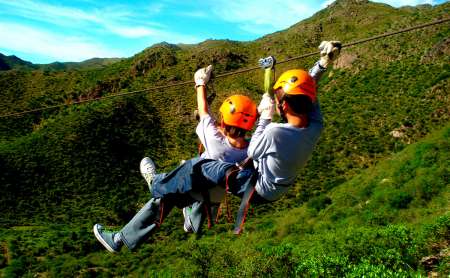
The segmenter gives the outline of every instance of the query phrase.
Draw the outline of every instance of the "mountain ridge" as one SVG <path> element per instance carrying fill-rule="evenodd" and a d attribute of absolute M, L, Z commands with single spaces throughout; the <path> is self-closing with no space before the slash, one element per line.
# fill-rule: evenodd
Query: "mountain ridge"
<path fill-rule="evenodd" d="M 13 70 L 11 69 L 22 70 L 50 70 L 57 71 L 73 69 L 94 68 L 103 67 L 122 60 L 124 58 L 92 58 L 79 62 L 54 62 L 46 64 L 35 64 L 31 62 L 23 60 L 15 55 L 10 55 L 8 56 L 0 53 L 0 71 Z"/>

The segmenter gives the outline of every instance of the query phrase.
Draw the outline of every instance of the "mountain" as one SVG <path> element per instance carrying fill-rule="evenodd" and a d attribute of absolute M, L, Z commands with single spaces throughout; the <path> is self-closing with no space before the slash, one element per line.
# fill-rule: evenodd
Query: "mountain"
<path fill-rule="evenodd" d="M 122 58 L 93 58 L 80 62 L 55 62 L 48 64 L 39 64 L 37 65 L 39 69 L 46 70 L 55 70 L 53 71 L 62 70 L 87 69 L 100 68 L 110 65 L 114 63 L 122 60 Z"/>
<path fill-rule="evenodd" d="M 192 112 L 195 106 L 194 90 L 190 85 L 140 93 L 16 116 L 0 117 L 0 203 L 2 231 L 0 235 L 0 267 L 2 275 L 83 276 L 94 275 L 125 276 L 262 276 L 266 273 L 273 276 L 404 276 L 437 272 L 444 276 L 449 273 L 446 259 L 449 245 L 448 150 L 448 123 L 450 119 L 450 80 L 449 29 L 446 23 L 346 48 L 319 84 L 320 100 L 326 127 L 313 156 L 286 197 L 270 205 L 256 208 L 246 227 L 246 232 L 238 239 L 230 234 L 230 223 L 221 223 L 198 239 L 182 232 L 180 211 L 174 211 L 152 240 L 136 253 L 126 252 L 114 257 L 108 255 L 95 240 L 91 231 L 93 223 L 100 222 L 119 227 L 124 224 L 149 197 L 137 167 L 141 158 L 148 155 L 155 159 L 158 171 L 167 171 L 197 153 L 197 139 L 193 131 L 197 122 Z M 5 114 L 106 96 L 189 80 L 197 68 L 213 63 L 217 74 L 255 66 L 259 58 L 273 55 L 280 61 L 315 51 L 321 40 L 339 39 L 346 43 L 443 18 L 449 15 L 450 3 L 396 9 L 384 4 L 352 0 L 340 0 L 312 16 L 286 29 L 249 42 L 209 40 L 196 45 L 175 45 L 164 43 L 154 45 L 131 57 L 100 66 L 54 69 L 15 67 L 0 72 L 0 111 Z M 263 90 L 263 72 L 259 70 L 213 80 L 217 98 L 210 106 L 216 112 L 222 100 L 231 93 L 240 92 L 259 100 Z M 289 68 L 312 66 L 318 56 L 276 65 L 276 75 Z"/>
<path fill-rule="evenodd" d="M 32 63 L 23 60 L 13 55 L 9 56 L 4 55 L 0 53 L 0 71 L 22 68 L 35 69 L 35 68 Z"/>
<path fill-rule="evenodd" d="M 50 70 L 55 71 L 75 69 L 96 68 L 104 67 L 111 64 L 116 62 L 122 60 L 121 58 L 94 58 L 90 59 L 80 62 L 56 62 L 48 64 L 34 64 L 30 62 L 21 59 L 13 55 L 9 56 L 4 55 L 0 53 L 0 71 L 5 71 L 14 69 L 23 70 L 35 70 L 39 69 L 44 70 Z"/>

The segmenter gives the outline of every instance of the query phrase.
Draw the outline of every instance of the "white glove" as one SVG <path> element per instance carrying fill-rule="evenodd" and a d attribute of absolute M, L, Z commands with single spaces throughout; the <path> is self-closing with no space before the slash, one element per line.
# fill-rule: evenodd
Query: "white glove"
<path fill-rule="evenodd" d="M 196 88 L 198 86 L 206 85 L 208 82 L 210 78 L 211 73 L 213 69 L 213 66 L 211 65 L 208 66 L 200 69 L 196 71 L 194 75 L 195 84 Z"/>
<path fill-rule="evenodd" d="M 271 120 L 275 111 L 274 106 L 274 100 L 268 95 L 270 94 L 265 93 L 262 98 L 260 103 L 257 109 L 261 119 L 267 119 Z"/>
<path fill-rule="evenodd" d="M 328 64 L 333 61 L 339 56 L 342 45 L 340 41 L 322 41 L 319 47 L 321 57 L 319 61 L 319 63 L 322 67 L 327 68 Z"/>

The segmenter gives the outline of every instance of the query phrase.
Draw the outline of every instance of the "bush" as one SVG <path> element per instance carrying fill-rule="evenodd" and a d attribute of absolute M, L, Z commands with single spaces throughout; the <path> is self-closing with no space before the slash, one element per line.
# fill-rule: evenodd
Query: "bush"
<path fill-rule="evenodd" d="M 390 196 L 388 196 L 389 200 L 389 204 L 392 208 L 397 209 L 406 209 L 410 203 L 413 199 L 413 198 L 409 193 L 405 192 L 396 192 L 396 193 Z"/>
<path fill-rule="evenodd" d="M 329 205 L 332 204 L 332 199 L 325 195 L 319 195 L 321 196 L 314 197 L 309 200 L 307 204 L 308 207 L 313 209 L 317 211 L 317 212 L 324 209 Z"/>

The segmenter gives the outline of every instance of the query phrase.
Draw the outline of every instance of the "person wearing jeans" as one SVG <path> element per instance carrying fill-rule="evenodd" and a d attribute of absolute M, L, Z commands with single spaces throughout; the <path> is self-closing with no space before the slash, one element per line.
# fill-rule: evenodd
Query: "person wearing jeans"
<path fill-rule="evenodd" d="M 341 43 L 337 41 L 324 41 L 319 47 L 321 54 L 320 60 L 310 69 L 309 73 L 300 69 L 288 70 L 279 77 L 273 88 L 274 99 L 265 93 L 258 107 L 260 115 L 256 129 L 251 139 L 247 153 L 253 161 L 253 167 L 245 168 L 238 168 L 234 164 L 221 161 L 199 158 L 194 158 L 179 166 L 170 173 L 155 175 L 154 167 L 149 170 L 148 174 L 153 198 L 134 216 L 132 220 L 119 231 L 115 232 L 106 232 L 100 224 L 94 225 L 94 232 L 98 240 L 111 252 L 118 252 L 123 244 L 130 249 L 135 249 L 153 233 L 155 229 L 161 225 L 164 218 L 174 206 L 183 207 L 194 202 L 194 193 L 203 192 L 215 186 L 226 187 L 232 193 L 243 198 L 235 227 L 235 233 L 241 233 L 246 210 L 250 203 L 256 204 L 275 201 L 282 197 L 292 185 L 300 169 L 304 166 L 311 155 L 323 129 L 323 120 L 316 91 L 316 83 L 329 65 L 340 53 Z M 285 123 L 270 123 L 276 109 Z"/>

